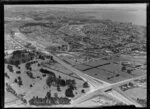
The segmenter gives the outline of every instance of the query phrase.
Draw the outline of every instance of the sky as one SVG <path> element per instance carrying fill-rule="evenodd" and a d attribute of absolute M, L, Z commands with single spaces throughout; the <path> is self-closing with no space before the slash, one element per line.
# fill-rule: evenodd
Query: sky
<path fill-rule="evenodd" d="M 89 8 L 87 9 L 94 8 L 98 8 L 113 9 L 126 9 L 124 10 L 134 9 L 146 11 L 147 4 L 145 3 L 140 4 L 142 3 L 135 3 L 131 4 L 69 4 L 63 5 L 65 4 L 61 5 L 63 4 L 57 5 L 52 4 L 54 5 L 25 5 L 27 6 L 23 5 L 23 7 L 54 7 L 67 8 L 76 8 L 80 9 L 81 8 L 86 8 L 84 9 Z M 21 5 L 16 5 L 18 6 L 14 5 L 8 5 L 4 6 L 7 8 L 14 7 L 22 7 Z"/>

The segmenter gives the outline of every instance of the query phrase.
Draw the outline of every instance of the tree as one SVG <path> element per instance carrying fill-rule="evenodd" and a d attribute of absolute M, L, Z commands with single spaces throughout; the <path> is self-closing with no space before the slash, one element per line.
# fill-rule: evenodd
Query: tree
<path fill-rule="evenodd" d="M 68 87 L 72 90 L 76 89 L 77 88 L 73 85 L 71 85 Z"/>
<path fill-rule="evenodd" d="M 14 65 L 14 61 L 11 59 L 10 58 L 9 63 L 12 65 Z"/>
<path fill-rule="evenodd" d="M 32 79 L 36 78 L 34 77 L 32 72 L 30 71 L 26 71 L 26 74 Z"/>
<path fill-rule="evenodd" d="M 33 87 L 31 83 L 30 86 L 31 87 Z"/>
<path fill-rule="evenodd" d="M 38 67 L 40 67 L 40 64 L 38 62 Z"/>
<path fill-rule="evenodd" d="M 118 74 L 116 74 L 116 77 L 121 76 Z"/>
<path fill-rule="evenodd" d="M 131 71 L 131 70 L 128 69 L 127 72 L 129 74 L 133 73 Z"/>
<path fill-rule="evenodd" d="M 69 89 L 66 89 L 65 93 L 66 97 L 74 97 L 73 90 L 71 88 L 67 88 Z"/>
<path fill-rule="evenodd" d="M 124 71 L 126 70 L 126 67 L 124 66 L 123 65 L 121 70 Z"/>
<path fill-rule="evenodd" d="M 88 88 L 89 86 L 87 82 L 84 82 L 83 84 L 83 88 Z"/>
<path fill-rule="evenodd" d="M 57 85 L 57 91 L 59 91 L 60 93 L 61 90 L 59 85 Z"/>
<path fill-rule="evenodd" d="M 75 85 L 76 85 L 76 81 L 74 80 L 72 80 L 72 84 Z"/>
<path fill-rule="evenodd" d="M 127 84 L 131 87 L 135 86 L 134 85 L 134 84 L 130 82 Z"/>
<path fill-rule="evenodd" d="M 32 70 L 31 65 L 31 63 L 26 63 L 25 68 L 26 66 L 26 69 L 31 71 Z"/>
<path fill-rule="evenodd" d="M 18 82 L 16 78 L 15 78 L 14 82 L 17 83 Z"/>
<path fill-rule="evenodd" d="M 54 93 L 54 100 L 55 104 L 59 104 L 59 98 L 57 93 Z"/>
<path fill-rule="evenodd" d="M 57 98 L 58 98 L 58 94 L 56 93 L 54 93 L 54 97 Z"/>
<path fill-rule="evenodd" d="M 46 96 L 47 98 L 51 98 L 51 92 L 47 92 Z"/>
<path fill-rule="evenodd" d="M 46 84 L 50 87 L 55 80 L 55 78 L 53 76 L 49 75 L 48 76 L 46 80 Z"/>
<path fill-rule="evenodd" d="M 83 89 L 80 91 L 83 93 L 85 93 L 85 90 Z"/>
<path fill-rule="evenodd" d="M 66 86 L 66 84 L 65 80 L 61 79 L 59 83 L 61 87 L 62 85 L 62 87 Z"/>
<path fill-rule="evenodd" d="M 21 61 L 17 60 L 13 63 L 17 66 L 21 63 L 19 62 Z"/>
<path fill-rule="evenodd" d="M 60 74 L 58 78 L 61 79 L 61 78 Z"/>
<path fill-rule="evenodd" d="M 21 71 L 16 71 L 16 74 L 21 74 Z"/>
<path fill-rule="evenodd" d="M 21 60 L 23 64 L 24 63 L 27 61 L 24 59 Z"/>

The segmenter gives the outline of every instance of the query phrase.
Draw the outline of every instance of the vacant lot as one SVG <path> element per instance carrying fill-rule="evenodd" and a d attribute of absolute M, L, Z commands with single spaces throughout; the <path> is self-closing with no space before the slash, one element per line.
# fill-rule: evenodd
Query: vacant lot
<path fill-rule="evenodd" d="M 147 90 L 139 87 L 131 89 L 130 89 L 124 92 L 126 94 L 130 97 L 134 99 L 140 98 L 141 99 L 146 99 L 147 98 L 146 94 L 147 96 Z"/>

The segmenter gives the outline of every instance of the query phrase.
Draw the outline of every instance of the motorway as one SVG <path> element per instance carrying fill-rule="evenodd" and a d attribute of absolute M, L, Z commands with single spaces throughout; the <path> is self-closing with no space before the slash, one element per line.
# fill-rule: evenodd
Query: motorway
<path fill-rule="evenodd" d="M 70 65 L 66 63 L 60 59 L 58 59 L 60 58 L 50 52 L 45 50 L 46 49 L 40 48 L 35 47 L 41 52 L 52 56 L 53 56 L 54 60 L 55 60 L 59 63 L 63 65 L 63 66 L 67 68 L 79 76 L 85 81 L 87 81 L 90 85 L 91 90 L 87 93 L 81 97 L 71 103 L 71 104 L 76 105 L 79 103 L 86 101 L 88 99 L 93 96 L 98 95 L 101 93 L 105 92 L 106 90 L 114 88 L 122 84 L 126 83 L 135 79 L 140 78 L 144 76 L 145 76 L 145 75 L 138 77 L 132 78 L 122 81 L 121 81 L 117 83 L 111 84 L 101 80 L 97 79 L 86 74 L 81 71 L 76 69 Z M 134 105 L 138 107 L 141 107 L 141 105 L 135 102 L 129 98 L 126 97 L 123 95 L 124 98 L 127 98 L 127 99 L 129 103 Z"/>

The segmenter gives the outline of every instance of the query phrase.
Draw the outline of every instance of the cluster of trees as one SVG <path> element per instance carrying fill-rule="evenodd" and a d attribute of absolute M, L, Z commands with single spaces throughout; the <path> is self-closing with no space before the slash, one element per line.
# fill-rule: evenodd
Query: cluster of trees
<path fill-rule="evenodd" d="M 13 73 L 14 69 L 13 71 L 13 66 L 12 66 L 8 64 L 7 67 L 9 70 L 9 71 Z"/>
<path fill-rule="evenodd" d="M 73 92 L 73 91 L 77 89 L 76 87 L 76 83 L 75 80 L 68 79 L 67 81 L 66 79 L 66 84 L 68 87 L 65 92 L 65 95 L 68 97 L 74 97 L 75 96 Z"/>
<path fill-rule="evenodd" d="M 7 76 L 8 80 L 10 78 L 8 74 L 5 72 L 4 74 L 6 78 Z"/>
<path fill-rule="evenodd" d="M 137 98 L 137 102 L 141 104 L 145 107 L 147 106 L 147 101 L 148 100 L 144 99 Z"/>
<path fill-rule="evenodd" d="M 21 77 L 20 76 L 13 81 L 19 85 L 19 87 L 23 85 L 23 83 Z"/>
<path fill-rule="evenodd" d="M 13 51 L 12 55 L 9 59 L 5 59 L 5 63 L 9 64 L 14 65 L 19 68 L 18 65 L 21 65 L 19 64 L 27 62 L 33 59 L 34 57 L 34 53 L 29 52 L 25 50 L 15 50 L 17 51 Z"/>
<path fill-rule="evenodd" d="M 30 71 L 26 71 L 26 73 L 31 79 L 35 79 L 35 77 L 34 77 L 32 72 Z"/>
<path fill-rule="evenodd" d="M 32 70 L 31 65 L 38 62 L 39 61 L 31 61 L 33 62 L 29 62 L 25 64 L 26 69 L 31 71 Z"/>
<path fill-rule="evenodd" d="M 6 89 L 7 91 L 12 93 L 13 94 L 17 94 L 15 90 L 7 83 L 6 84 Z"/>
<path fill-rule="evenodd" d="M 41 55 L 40 54 L 38 58 L 42 60 L 45 60 L 45 57 Z"/>
<path fill-rule="evenodd" d="M 66 97 L 74 97 L 73 90 L 77 89 L 76 88 L 75 84 L 76 86 L 76 84 L 75 80 L 67 79 L 68 80 L 61 79 L 60 75 L 59 78 L 55 78 L 57 77 L 53 75 L 55 74 L 49 74 L 46 80 L 46 83 L 50 88 L 51 86 L 52 85 L 57 87 L 57 91 L 61 91 L 60 87 L 63 87 L 68 86 L 68 87 L 65 92 Z M 85 86 L 87 87 L 86 84 Z"/>
<path fill-rule="evenodd" d="M 69 86 L 66 90 L 65 93 L 66 97 L 74 97 L 74 93 L 73 92 L 75 88 L 73 86 Z"/>
<path fill-rule="evenodd" d="M 18 66 L 20 63 L 20 61 L 18 60 L 9 59 L 11 60 L 6 60 L 8 61 L 4 62 L 12 65 L 15 65 L 17 68 Z"/>
<path fill-rule="evenodd" d="M 50 85 L 56 86 L 57 85 L 57 90 L 60 90 L 60 87 L 58 85 L 61 85 L 59 84 L 60 82 L 58 81 L 61 81 L 57 78 L 56 77 L 55 73 L 52 72 L 48 70 L 42 68 L 40 69 L 41 73 L 48 74 L 48 76 L 46 80 L 46 84 L 50 87 L 52 86 Z M 64 84 L 65 86 L 65 83 Z"/>
<path fill-rule="evenodd" d="M 25 64 L 26 69 L 31 71 L 32 70 L 31 65 L 31 63 L 29 62 Z"/>
<path fill-rule="evenodd" d="M 132 70 L 133 72 L 134 68 L 127 69 L 127 65 L 122 64 L 121 72 L 122 71 L 128 73 L 128 74 L 132 74 Z"/>
<path fill-rule="evenodd" d="M 60 91 L 60 86 L 63 87 L 67 86 L 66 85 L 66 81 L 65 80 L 60 78 L 56 78 L 55 74 L 49 74 L 46 80 L 46 84 L 50 87 L 51 85 L 56 86 L 57 86 L 57 90 Z"/>
<path fill-rule="evenodd" d="M 33 98 L 29 100 L 30 105 L 51 105 L 66 104 L 70 104 L 70 102 L 71 100 L 65 97 L 58 97 L 57 93 L 54 94 L 54 97 L 51 96 L 51 92 L 47 92 L 46 96 L 44 98 L 40 98 L 37 96 L 35 97 L 34 95 Z"/>
<path fill-rule="evenodd" d="M 46 69 L 41 68 L 40 71 L 41 73 L 48 74 L 50 76 L 54 77 L 55 78 L 56 77 L 54 72 L 53 74 L 53 72 Z"/>
<path fill-rule="evenodd" d="M 19 69 L 20 69 L 20 65 L 19 67 L 20 61 L 18 60 L 12 60 L 11 58 L 7 59 L 5 58 L 4 62 L 7 64 L 14 65 Z"/>

